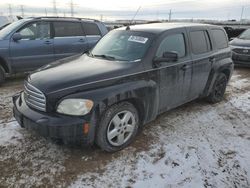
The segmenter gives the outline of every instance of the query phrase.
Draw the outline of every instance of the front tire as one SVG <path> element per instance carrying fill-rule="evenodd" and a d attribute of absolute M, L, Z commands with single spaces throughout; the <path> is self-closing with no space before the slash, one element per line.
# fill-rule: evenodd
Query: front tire
<path fill-rule="evenodd" d="M 2 85 L 5 81 L 5 72 L 2 66 L 0 66 L 0 85 Z"/>
<path fill-rule="evenodd" d="M 120 150 L 128 146 L 134 139 L 137 134 L 139 125 L 139 118 L 137 109 L 130 103 L 128 102 L 121 102 L 123 103 L 116 104 L 112 106 L 102 115 L 97 133 L 96 142 L 99 147 L 103 150 L 109 152 L 115 152 Z"/>
<path fill-rule="evenodd" d="M 213 103 L 217 103 L 223 100 L 223 99 L 225 92 L 228 81 L 227 76 L 223 73 L 219 73 L 219 75 L 218 75 L 216 80 L 213 86 L 213 87 L 212 91 L 207 98 L 208 102 Z"/>

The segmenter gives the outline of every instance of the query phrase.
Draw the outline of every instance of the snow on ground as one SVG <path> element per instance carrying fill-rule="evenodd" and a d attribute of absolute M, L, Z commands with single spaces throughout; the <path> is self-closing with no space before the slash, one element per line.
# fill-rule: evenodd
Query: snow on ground
<path fill-rule="evenodd" d="M 3 145 L 5 146 L 9 144 L 17 144 L 18 140 L 23 138 L 23 136 L 20 132 L 21 128 L 16 122 L 13 122 L 5 124 L 0 124 L 0 131 L 1 129 L 0 136 L 0 145 L 3 146 Z"/>
<path fill-rule="evenodd" d="M 161 118 L 159 123 L 150 126 L 156 126 L 151 130 L 154 130 L 153 137 L 156 138 L 148 151 L 137 153 L 126 153 L 106 166 L 105 171 L 101 177 L 98 173 L 86 173 L 78 177 L 78 180 L 71 185 L 73 187 L 85 186 L 94 187 L 144 187 L 206 187 L 210 186 L 215 187 L 250 187 L 250 151 L 249 147 L 250 141 L 250 118 L 247 113 L 237 114 L 230 113 L 233 112 L 240 110 L 249 112 L 250 108 L 250 104 L 243 106 L 237 104 L 244 103 L 250 96 L 250 91 L 236 98 L 237 102 L 233 99 L 224 104 L 220 104 L 215 107 L 207 105 L 203 106 L 196 104 L 198 109 L 193 109 L 188 110 L 191 107 L 186 106 L 187 109 L 178 109 Z"/>
<path fill-rule="evenodd" d="M 119 152 L 112 154 L 105 153 L 96 148 L 71 147 L 57 144 L 19 127 L 12 117 L 12 111 L 11 96 L 22 89 L 22 82 L 0 88 L 0 187 L 31 187 L 35 186 L 50 187 L 132 187 L 141 187 L 145 188 L 158 187 L 188 187 L 192 188 L 201 187 L 250 187 L 250 73 L 250 69 L 240 69 L 235 71 L 226 93 L 226 99 L 218 104 L 212 105 L 201 100 L 195 101 L 161 115 L 154 121 L 147 125 L 131 146 Z"/>

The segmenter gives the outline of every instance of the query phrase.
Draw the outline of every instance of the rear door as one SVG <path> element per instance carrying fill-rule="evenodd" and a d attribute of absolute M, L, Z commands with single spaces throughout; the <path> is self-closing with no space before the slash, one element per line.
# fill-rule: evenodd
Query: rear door
<path fill-rule="evenodd" d="M 56 60 L 75 55 L 76 54 L 83 53 L 87 51 L 88 47 L 88 43 L 85 36 L 81 22 L 63 21 L 55 21 L 53 22 L 54 34 L 54 48 L 55 58 Z"/>
<path fill-rule="evenodd" d="M 213 63 L 215 59 L 213 56 L 211 41 L 210 37 L 206 28 L 202 27 L 203 28 L 189 28 L 188 30 L 191 47 L 191 52 L 193 61 L 192 70 L 192 80 L 191 84 L 190 97 L 195 98 L 199 97 L 203 92 L 205 88 L 212 67 L 212 63 Z"/>
<path fill-rule="evenodd" d="M 33 70 L 49 63 L 54 60 L 53 41 L 51 37 L 51 31 L 50 22 L 44 21 L 39 21 L 35 22 L 29 23 L 23 27 L 16 32 L 21 33 L 22 39 L 16 42 L 11 39 L 10 42 L 10 56 L 12 64 L 13 69 L 15 72 L 28 71 Z"/>
<path fill-rule="evenodd" d="M 162 57 L 164 52 L 173 51 L 178 53 L 178 62 L 165 62 L 161 63 L 160 72 L 160 111 L 162 112 L 180 105 L 188 101 L 189 101 L 189 94 L 191 79 L 192 67 L 192 63 L 187 46 L 187 37 L 185 29 L 177 29 L 166 34 L 162 40 L 158 48 L 156 53 L 156 57 Z"/>
<path fill-rule="evenodd" d="M 89 49 L 93 48 L 95 45 L 101 38 L 102 37 L 101 32 L 98 26 L 97 25 L 97 24 L 90 22 L 83 22 L 82 24 L 84 29 L 84 33 L 85 32 L 89 47 Z"/>

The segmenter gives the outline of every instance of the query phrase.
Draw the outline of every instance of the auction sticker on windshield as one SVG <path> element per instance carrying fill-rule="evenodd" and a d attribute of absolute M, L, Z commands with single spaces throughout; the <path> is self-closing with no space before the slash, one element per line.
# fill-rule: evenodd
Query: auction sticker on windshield
<path fill-rule="evenodd" d="M 148 40 L 149 39 L 144 37 L 138 36 L 130 36 L 128 39 L 128 41 L 136 42 L 145 44 Z"/>

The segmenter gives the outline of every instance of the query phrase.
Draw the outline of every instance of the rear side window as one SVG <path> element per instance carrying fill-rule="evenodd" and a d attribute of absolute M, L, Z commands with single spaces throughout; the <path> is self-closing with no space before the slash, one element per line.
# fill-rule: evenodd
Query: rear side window
<path fill-rule="evenodd" d="M 208 34 L 207 35 L 207 31 L 192 31 L 191 33 L 190 31 L 190 36 L 192 47 L 192 52 L 197 55 L 200 54 L 201 54 L 211 51 L 211 45 Z"/>
<path fill-rule="evenodd" d="M 161 43 L 157 51 L 156 56 L 157 57 L 162 57 L 164 52 L 177 52 L 179 57 L 180 58 L 185 56 L 186 55 L 186 51 L 185 44 L 184 35 L 182 34 L 175 34 L 173 35 L 167 36 Z"/>
<path fill-rule="evenodd" d="M 93 23 L 84 22 L 83 24 L 84 30 L 86 35 L 101 35 L 100 31 L 97 25 Z"/>
<path fill-rule="evenodd" d="M 216 47 L 219 49 L 227 48 L 228 46 L 228 40 L 223 30 L 218 29 L 214 29 L 213 28 L 212 33 Z"/>
<path fill-rule="evenodd" d="M 55 37 L 62 37 L 79 36 L 83 36 L 84 34 L 83 35 L 83 30 L 80 22 L 54 22 L 54 25 Z"/>

